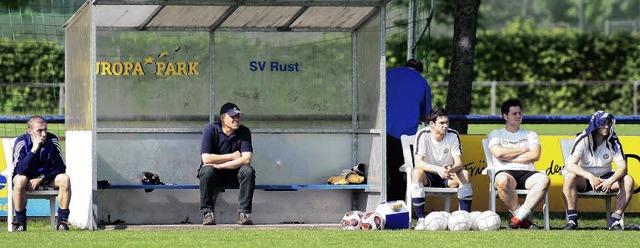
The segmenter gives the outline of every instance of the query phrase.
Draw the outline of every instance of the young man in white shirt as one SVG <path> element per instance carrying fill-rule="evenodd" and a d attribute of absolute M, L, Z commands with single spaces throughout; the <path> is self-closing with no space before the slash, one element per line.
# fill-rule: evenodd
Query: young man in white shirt
<path fill-rule="evenodd" d="M 522 122 L 522 103 L 517 99 L 510 99 L 503 103 L 501 111 L 506 124 L 505 128 L 492 131 L 488 136 L 489 143 L 488 147 L 492 156 L 492 164 L 496 167 L 495 184 L 499 197 L 507 207 L 512 215 L 508 225 L 510 229 L 524 228 L 529 229 L 539 229 L 529 219 L 532 209 L 542 201 L 549 188 L 550 180 L 546 174 L 535 170 L 534 163 L 540 159 L 541 147 L 538 135 L 532 131 L 519 128 Z M 519 205 L 516 189 L 525 189 L 529 190 L 524 203 Z"/>
<path fill-rule="evenodd" d="M 563 230 L 578 230 L 577 209 L 577 193 L 590 191 L 617 192 L 616 199 L 616 207 L 607 226 L 609 230 L 624 230 L 619 220 L 630 201 L 633 194 L 634 179 L 627 172 L 627 165 L 622 147 L 614 130 L 615 118 L 610 114 L 603 111 L 598 111 L 593 114 L 588 127 L 582 132 L 578 134 L 570 150 L 570 154 L 567 162 L 563 188 L 564 201 L 567 207 L 567 221 Z M 615 171 L 612 170 L 612 162 L 616 163 L 617 167 Z"/>
<path fill-rule="evenodd" d="M 440 107 L 436 107 L 430 111 L 428 116 L 429 126 L 422 129 L 417 132 L 414 152 L 414 160 L 415 167 L 412 172 L 411 185 L 412 202 L 418 221 L 415 230 L 425 230 L 424 214 L 425 194 L 424 187 L 453 187 L 458 188 L 458 192 L 459 206 L 460 210 L 471 211 L 472 191 L 470 180 L 470 172 L 464 169 L 461 158 L 462 152 L 460 141 L 460 137 L 457 131 L 448 128 L 449 122 L 448 116 L 446 111 Z"/>

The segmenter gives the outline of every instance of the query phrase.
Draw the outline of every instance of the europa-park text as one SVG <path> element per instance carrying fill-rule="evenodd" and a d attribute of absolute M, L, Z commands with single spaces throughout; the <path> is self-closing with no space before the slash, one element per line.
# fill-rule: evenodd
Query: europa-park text
<path fill-rule="evenodd" d="M 150 63 L 134 62 L 106 62 L 102 61 L 100 62 L 96 62 L 96 75 L 112 75 L 116 76 L 125 75 L 146 75 L 147 73 L 146 69 L 154 68 L 155 72 L 155 75 L 175 76 L 184 75 L 200 75 L 198 68 L 200 62 L 163 62 L 157 61 Z"/>

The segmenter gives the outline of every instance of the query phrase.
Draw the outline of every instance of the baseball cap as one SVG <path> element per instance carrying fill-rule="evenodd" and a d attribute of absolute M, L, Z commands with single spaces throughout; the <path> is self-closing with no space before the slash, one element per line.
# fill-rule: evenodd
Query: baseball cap
<path fill-rule="evenodd" d="M 232 117 L 237 115 L 238 114 L 242 114 L 242 112 L 241 112 L 236 104 L 229 102 L 228 102 L 223 105 L 222 106 L 220 110 L 220 115 L 224 114 L 225 113 Z"/>

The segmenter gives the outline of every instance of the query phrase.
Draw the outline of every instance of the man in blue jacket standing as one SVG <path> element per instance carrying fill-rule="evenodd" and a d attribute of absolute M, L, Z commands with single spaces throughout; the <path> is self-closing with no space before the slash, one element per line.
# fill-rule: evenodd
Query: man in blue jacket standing
<path fill-rule="evenodd" d="M 17 138 L 14 145 L 13 160 L 14 171 L 13 172 L 13 197 L 15 208 L 15 220 L 11 223 L 14 231 L 27 231 L 27 226 L 26 209 L 27 201 L 26 192 L 36 190 L 40 187 L 51 187 L 59 190 L 58 201 L 58 220 L 57 229 L 63 231 L 69 230 L 67 221 L 69 214 L 69 205 L 71 194 L 70 179 L 65 173 L 66 167 L 64 162 L 61 148 L 58 137 L 47 130 L 47 124 L 43 117 L 39 116 L 33 116 L 28 120 L 27 125 L 28 132 L 22 135 Z"/>
<path fill-rule="evenodd" d="M 406 62 L 404 66 L 388 70 L 386 74 L 386 90 L 387 96 L 386 100 L 387 132 L 387 200 L 401 200 L 405 199 L 406 183 L 403 179 L 404 174 L 398 170 L 404 163 L 402 147 L 400 137 L 403 135 L 412 135 L 416 134 L 420 121 L 427 122 L 427 116 L 431 109 L 431 90 L 427 80 L 420 75 L 423 70 L 423 64 L 419 61 L 415 59 L 411 59 Z"/>

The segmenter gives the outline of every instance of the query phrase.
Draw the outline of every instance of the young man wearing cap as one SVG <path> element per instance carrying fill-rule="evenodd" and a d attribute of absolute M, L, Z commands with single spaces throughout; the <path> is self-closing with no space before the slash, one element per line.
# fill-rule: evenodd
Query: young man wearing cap
<path fill-rule="evenodd" d="M 240 191 L 239 195 L 238 224 L 243 225 L 253 225 L 250 215 L 252 210 L 252 201 L 255 188 L 255 171 L 251 164 L 253 152 L 250 129 L 240 124 L 242 114 L 236 104 L 226 102 L 220 109 L 220 122 L 213 123 L 206 126 L 203 131 L 201 147 L 201 166 L 198 172 L 198 177 L 200 181 L 200 210 L 204 213 L 203 225 L 215 225 L 214 207 L 216 198 L 219 191 L 218 187 L 225 186 L 239 186 Z"/>

